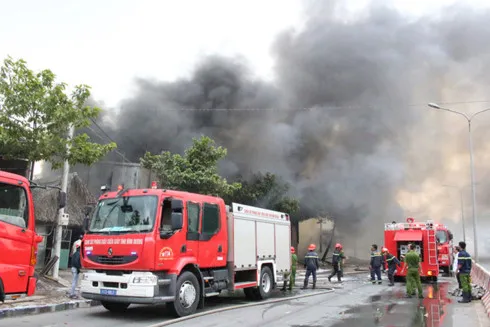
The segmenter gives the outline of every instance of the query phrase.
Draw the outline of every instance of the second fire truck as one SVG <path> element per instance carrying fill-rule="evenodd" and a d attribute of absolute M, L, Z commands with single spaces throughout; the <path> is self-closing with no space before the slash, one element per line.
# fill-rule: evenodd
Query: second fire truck
<path fill-rule="evenodd" d="M 433 221 L 417 222 L 412 218 L 407 218 L 406 223 L 398 223 L 394 222 L 385 224 L 384 239 L 386 248 L 394 255 L 402 261 L 401 269 L 397 269 L 395 276 L 396 279 L 404 279 L 407 274 L 407 266 L 403 260 L 404 255 L 409 251 L 408 248 L 409 244 L 414 244 L 417 252 L 421 258 L 422 270 L 421 278 L 430 281 L 437 281 L 439 274 L 439 268 L 437 244 L 436 233 L 436 227 Z"/>

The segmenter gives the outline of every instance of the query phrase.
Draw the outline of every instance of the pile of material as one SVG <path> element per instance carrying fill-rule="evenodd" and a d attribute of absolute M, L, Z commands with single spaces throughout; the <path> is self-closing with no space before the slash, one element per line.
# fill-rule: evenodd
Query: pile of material
<path fill-rule="evenodd" d="M 486 290 L 482 287 L 474 284 L 472 284 L 472 298 L 475 300 L 481 300 L 481 299 L 485 294 Z M 449 293 L 450 295 L 457 297 L 461 297 L 462 295 L 462 290 L 460 289 L 456 289 Z"/>

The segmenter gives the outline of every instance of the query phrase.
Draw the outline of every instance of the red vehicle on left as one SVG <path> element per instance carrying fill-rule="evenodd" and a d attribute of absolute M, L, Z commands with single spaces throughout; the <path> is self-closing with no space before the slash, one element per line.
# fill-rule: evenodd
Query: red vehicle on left
<path fill-rule="evenodd" d="M 2 252 L 0 256 L 0 301 L 10 300 L 33 295 L 36 288 L 37 279 L 35 276 L 35 270 L 38 244 L 43 240 L 43 237 L 36 234 L 35 227 L 35 218 L 33 201 L 31 187 L 38 187 L 38 185 L 32 184 L 23 176 L 2 171 L 0 171 L 0 248 Z M 60 207 L 64 207 L 66 200 L 66 194 L 60 191 Z"/>

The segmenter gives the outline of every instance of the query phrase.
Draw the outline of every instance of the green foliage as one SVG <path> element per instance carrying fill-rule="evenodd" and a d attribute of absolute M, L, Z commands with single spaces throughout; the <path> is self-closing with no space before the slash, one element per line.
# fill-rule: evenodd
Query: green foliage
<path fill-rule="evenodd" d="M 296 219 L 300 208 L 299 201 L 286 195 L 289 190 L 289 184 L 283 181 L 274 174 L 270 173 L 260 174 L 262 173 L 256 173 L 250 180 L 238 179 L 242 185 L 242 187 L 236 191 L 227 200 L 243 204 L 261 207 L 288 213 L 291 217 Z"/>
<path fill-rule="evenodd" d="M 216 147 L 214 142 L 210 137 L 203 136 L 199 139 L 193 138 L 193 145 L 185 151 L 183 156 L 166 151 L 156 155 L 147 152 L 141 160 L 142 166 L 155 172 L 162 186 L 168 188 L 203 194 L 216 195 L 223 197 L 230 195 L 241 187 L 240 183 L 228 184 L 227 180 L 221 177 L 218 173 L 218 162 L 227 155 L 227 150 L 222 147 Z"/>
<path fill-rule="evenodd" d="M 0 70 L 0 153 L 6 157 L 26 159 L 30 161 L 37 161 L 44 160 L 50 162 L 54 168 L 60 167 L 67 158 L 72 165 L 79 163 L 90 165 L 99 160 L 110 151 L 117 147 L 115 143 L 103 145 L 91 142 L 87 134 L 80 134 L 71 139 L 66 138 L 68 129 L 72 124 L 76 129 L 90 126 L 91 120 L 98 116 L 101 109 L 84 105 L 90 95 L 90 88 L 85 85 L 76 86 L 70 97 L 66 95 L 66 83 L 57 83 L 55 74 L 49 70 L 44 70 L 36 74 L 28 68 L 24 60 L 15 61 L 8 56 Z M 70 152 L 65 149 L 67 145 L 71 146 Z"/>

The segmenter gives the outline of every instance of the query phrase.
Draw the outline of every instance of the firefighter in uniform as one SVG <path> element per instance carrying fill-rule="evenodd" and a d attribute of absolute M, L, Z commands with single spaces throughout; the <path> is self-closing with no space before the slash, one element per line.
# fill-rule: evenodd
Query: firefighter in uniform
<path fill-rule="evenodd" d="M 286 291 L 288 280 L 289 278 L 289 290 L 291 291 L 293 286 L 295 285 L 295 281 L 297 264 L 297 254 L 296 256 L 294 247 L 290 247 L 291 255 L 291 265 L 290 272 L 285 272 L 284 275 L 284 281 L 282 291 Z"/>
<path fill-rule="evenodd" d="M 370 263 L 371 281 L 374 285 L 376 282 L 375 277 L 377 277 L 378 283 L 378 284 L 382 284 L 381 275 L 381 267 L 384 266 L 384 258 L 380 252 L 378 250 L 378 246 L 374 243 L 371 248 L 371 259 Z"/>
<path fill-rule="evenodd" d="M 388 272 L 389 286 L 394 286 L 394 276 L 397 266 L 400 265 L 400 261 L 393 255 L 389 252 L 387 248 L 382 248 L 382 252 L 385 256 L 385 260 L 388 266 Z"/>
<path fill-rule="evenodd" d="M 420 272 L 418 272 L 422 270 L 421 264 L 420 257 L 416 251 L 415 253 L 415 245 L 410 243 L 409 248 L 409 252 L 405 256 L 405 261 L 407 266 L 406 285 L 406 291 L 408 297 L 412 297 L 415 293 L 415 288 L 417 288 L 419 298 L 423 298 L 423 291 L 420 276 Z"/>
<path fill-rule="evenodd" d="M 333 254 L 332 259 L 333 272 L 330 274 L 328 278 L 329 282 L 330 282 L 332 277 L 336 275 L 337 275 L 338 282 L 341 282 L 342 272 L 343 267 L 345 258 L 344 252 L 342 250 L 342 246 L 339 242 L 335 245 L 335 249 Z"/>
<path fill-rule="evenodd" d="M 313 289 L 317 288 L 316 287 L 316 283 L 317 279 L 316 272 L 319 267 L 319 262 L 317 253 L 315 251 L 316 247 L 314 244 L 310 244 L 308 248 L 308 252 L 305 257 L 304 265 L 306 269 L 305 279 L 304 281 L 304 285 L 302 289 L 306 289 L 307 287 L 310 275 L 314 276 L 313 277 Z"/>
<path fill-rule="evenodd" d="M 458 270 L 460 278 L 462 289 L 462 296 L 463 296 L 462 300 L 458 301 L 460 303 L 467 303 L 471 302 L 472 298 L 471 287 L 470 275 L 472 267 L 472 259 L 470 255 L 466 251 L 466 242 L 459 242 L 459 246 L 461 250 L 458 255 Z"/>

